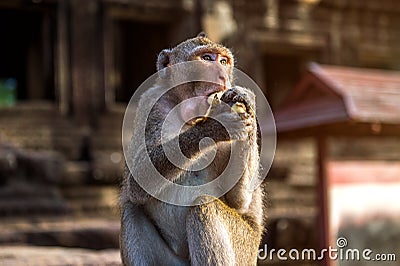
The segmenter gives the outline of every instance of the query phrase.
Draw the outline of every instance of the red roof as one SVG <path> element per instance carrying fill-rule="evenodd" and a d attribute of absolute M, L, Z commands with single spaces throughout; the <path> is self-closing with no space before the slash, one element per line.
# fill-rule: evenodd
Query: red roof
<path fill-rule="evenodd" d="M 338 66 L 319 65 L 314 63 L 309 65 L 308 69 L 301 80 L 289 96 L 282 107 L 275 112 L 276 126 L 278 132 L 286 132 L 305 128 L 344 122 L 376 123 L 381 124 L 400 125 L 400 72 L 394 71 L 354 68 Z"/>

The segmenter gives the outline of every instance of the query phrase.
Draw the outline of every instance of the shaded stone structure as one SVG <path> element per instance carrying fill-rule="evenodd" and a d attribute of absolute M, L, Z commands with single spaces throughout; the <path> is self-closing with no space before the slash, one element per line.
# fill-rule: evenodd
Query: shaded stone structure
<path fill-rule="evenodd" d="M 2 65 L 0 69 L 0 82 L 11 79 L 16 84 L 15 105 L 0 108 L 0 141 L 11 143 L 20 148 L 41 151 L 54 151 L 59 153 L 66 159 L 66 183 L 75 185 L 97 183 L 104 184 L 117 183 L 122 172 L 123 160 L 121 144 L 121 134 L 122 120 L 126 105 L 137 86 L 155 71 L 155 59 L 160 50 L 200 31 L 199 16 L 195 2 L 169 1 L 97 1 L 43 0 L 45 1 L 1 1 L 0 6 L 0 21 L 7 26 L 0 29 L 0 34 L 4 37 L 0 45 L 0 55 L 2 59 Z"/>

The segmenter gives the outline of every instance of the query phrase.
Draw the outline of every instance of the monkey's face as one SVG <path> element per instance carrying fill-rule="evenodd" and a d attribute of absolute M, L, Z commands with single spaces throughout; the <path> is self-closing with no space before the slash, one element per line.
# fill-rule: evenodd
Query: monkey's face
<path fill-rule="evenodd" d="M 217 50 L 204 47 L 201 51 L 197 51 L 193 55 L 192 59 L 198 61 L 197 65 L 205 80 L 209 80 L 209 82 L 201 81 L 197 81 L 179 86 L 176 91 L 176 95 L 180 102 L 180 114 L 182 119 L 188 124 L 194 124 L 198 117 L 206 114 L 206 112 L 209 107 L 208 99 L 210 95 L 228 90 L 231 87 L 229 74 L 232 68 L 232 60 L 228 55 Z"/>
<path fill-rule="evenodd" d="M 193 54 L 191 59 L 199 61 L 204 66 L 200 69 L 204 74 L 205 78 L 211 82 L 197 82 L 197 86 L 195 86 L 195 91 L 196 95 L 200 95 L 207 96 L 214 93 L 227 90 L 230 86 L 231 75 L 233 66 L 233 60 L 230 54 L 226 54 L 224 50 L 213 47 L 201 47 L 201 49 L 197 49 Z"/>
<path fill-rule="evenodd" d="M 205 114 L 209 106 L 207 102 L 208 97 L 212 94 L 225 91 L 231 87 L 231 82 L 234 60 L 231 52 L 224 46 L 215 43 L 204 37 L 197 37 L 179 44 L 176 48 L 163 50 L 159 55 L 157 64 L 158 70 L 162 69 L 175 64 L 191 61 L 197 61 L 196 70 L 201 73 L 202 80 L 206 80 L 210 82 L 200 81 L 190 82 L 179 86 L 170 91 L 179 104 L 179 112 L 182 119 L 188 124 L 193 124 L 195 120 L 193 117 L 197 117 Z M 170 75 L 191 75 L 184 69 L 178 73 L 173 73 Z M 169 76 L 168 78 L 174 79 L 174 76 Z"/>

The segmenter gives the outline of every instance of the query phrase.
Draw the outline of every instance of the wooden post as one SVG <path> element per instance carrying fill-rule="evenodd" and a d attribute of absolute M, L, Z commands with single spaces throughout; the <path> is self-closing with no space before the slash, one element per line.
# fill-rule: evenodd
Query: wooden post
<path fill-rule="evenodd" d="M 318 136 L 316 142 L 317 140 L 317 155 L 318 177 L 318 182 L 317 186 L 319 215 L 318 218 L 319 235 L 320 249 L 328 248 L 330 244 L 329 213 L 330 204 L 329 202 L 328 185 L 329 183 L 327 179 L 326 169 L 326 165 L 327 155 L 328 150 L 326 138 L 325 136 Z M 320 265 L 329 266 L 332 264 L 329 258 L 327 252 L 322 260 Z"/>
<path fill-rule="evenodd" d="M 98 22 L 100 14 L 99 9 L 99 4 L 97 0 L 70 0 L 71 8 L 71 54 L 72 86 L 73 111 L 76 121 L 82 126 L 86 125 L 96 127 L 99 110 L 99 99 L 104 99 L 103 81 L 102 72 L 102 57 L 103 53 L 101 33 L 101 23 Z"/>
<path fill-rule="evenodd" d="M 65 115 L 72 111 L 69 109 L 70 105 L 70 78 L 68 41 L 67 10 L 67 6 L 65 0 L 61 0 L 58 2 L 57 21 L 57 33 L 56 56 L 55 60 L 56 60 L 55 68 L 56 74 L 55 84 L 56 90 L 56 100 L 58 101 L 61 114 Z"/>
<path fill-rule="evenodd" d="M 113 21 L 112 17 L 108 14 L 108 10 L 104 10 L 103 23 L 104 32 L 103 37 L 104 47 L 103 51 L 104 59 L 104 101 L 105 109 L 109 110 L 111 106 L 115 103 L 115 92 L 116 88 L 115 84 L 114 61 L 114 32 Z"/>

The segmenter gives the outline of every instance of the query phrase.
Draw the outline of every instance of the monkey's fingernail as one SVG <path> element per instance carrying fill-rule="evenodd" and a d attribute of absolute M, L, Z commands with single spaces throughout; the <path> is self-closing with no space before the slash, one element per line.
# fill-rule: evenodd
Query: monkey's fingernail
<path fill-rule="evenodd" d="M 232 105 L 231 110 L 233 112 L 235 112 L 239 114 L 245 114 L 246 112 L 246 108 L 244 104 L 239 102 L 236 102 L 236 103 Z"/>

